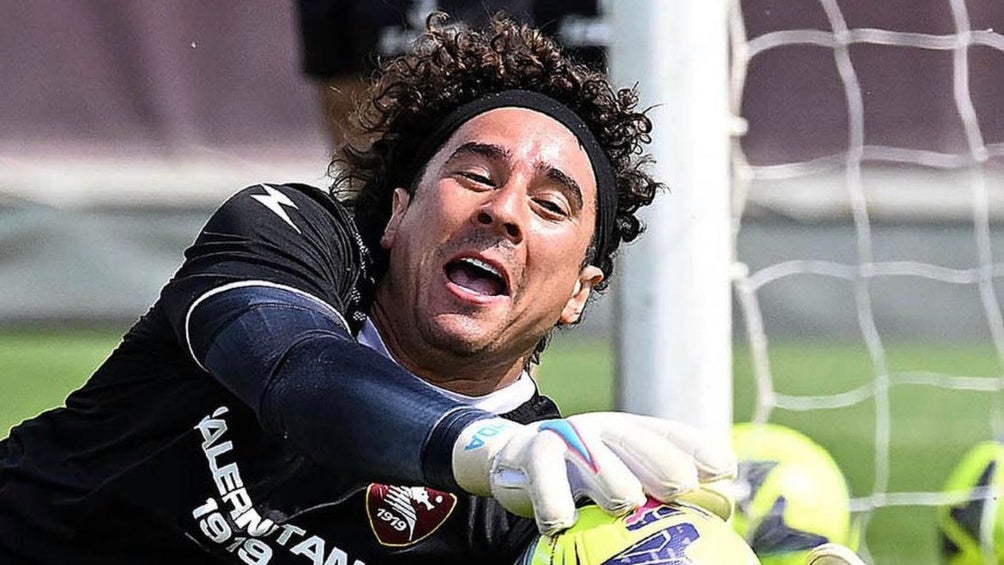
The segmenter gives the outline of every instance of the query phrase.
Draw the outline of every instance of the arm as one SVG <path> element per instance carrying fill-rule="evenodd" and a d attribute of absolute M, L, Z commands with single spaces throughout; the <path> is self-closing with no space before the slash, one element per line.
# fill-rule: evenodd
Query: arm
<path fill-rule="evenodd" d="M 195 305 L 187 324 L 193 356 L 206 370 L 256 412 L 263 427 L 275 435 L 287 438 L 321 465 L 362 476 L 424 484 L 455 491 L 448 451 L 465 425 L 493 415 L 462 405 L 440 394 L 386 358 L 355 342 L 335 312 L 313 298 L 289 289 L 253 284 L 222 291 Z"/>

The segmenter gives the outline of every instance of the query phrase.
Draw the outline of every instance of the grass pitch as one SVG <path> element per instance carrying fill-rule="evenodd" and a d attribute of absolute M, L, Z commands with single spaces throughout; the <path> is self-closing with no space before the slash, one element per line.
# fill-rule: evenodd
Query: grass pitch
<path fill-rule="evenodd" d="M 891 441 L 888 492 L 939 491 L 953 464 L 976 442 L 991 437 L 991 413 L 1001 413 L 1001 393 L 949 391 L 921 385 L 905 385 L 888 388 Z M 95 369 L 118 343 L 120 330 L 60 333 L 48 332 L 0 333 L 0 437 L 19 421 L 56 406 Z M 874 397 L 845 408 L 807 411 L 773 410 L 770 420 L 801 430 L 829 450 L 845 472 L 854 497 L 868 496 L 877 488 L 876 463 L 876 415 L 884 403 Z M 776 392 L 794 395 L 836 394 L 870 383 L 876 373 L 863 346 L 803 343 L 772 343 L 770 363 Z M 562 337 L 546 352 L 538 377 L 542 390 L 556 400 L 566 414 L 611 408 L 613 401 L 613 352 L 610 343 L 576 341 Z M 875 563 L 882 565 L 939 563 L 933 508 L 906 506 L 885 508 L 874 512 L 867 529 L 867 541 Z M 998 378 L 1003 373 L 994 351 L 989 347 L 902 343 L 886 350 L 889 374 L 934 372 L 973 377 Z M 748 352 L 739 347 L 734 354 L 735 392 L 733 404 L 735 421 L 749 420 L 757 401 Z"/>

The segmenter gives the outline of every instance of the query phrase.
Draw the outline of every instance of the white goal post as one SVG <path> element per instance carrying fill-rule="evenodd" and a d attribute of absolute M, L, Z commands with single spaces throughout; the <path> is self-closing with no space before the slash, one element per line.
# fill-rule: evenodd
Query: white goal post
<path fill-rule="evenodd" d="M 869 563 L 930 562 L 960 540 L 939 539 L 940 517 L 967 504 L 993 514 L 1000 494 L 968 485 L 946 486 L 949 473 L 964 452 L 979 441 L 1004 440 L 1004 115 L 1004 6 L 993 0 L 839 1 L 608 1 L 611 29 L 610 66 L 617 85 L 638 84 L 644 106 L 653 106 L 655 174 L 672 188 L 643 216 L 650 230 L 644 239 L 626 248 L 620 268 L 619 408 L 682 420 L 716 432 L 727 432 L 734 399 L 736 419 L 786 424 L 807 433 L 833 453 L 851 485 L 850 508 L 860 535 L 858 551 Z M 731 393 L 730 306 L 736 309 L 735 394 Z M 993 544 L 986 519 L 980 532 L 959 543 L 977 543 L 985 554 Z"/>
<path fill-rule="evenodd" d="M 650 172 L 669 186 L 669 192 L 658 196 L 654 204 L 641 214 L 648 230 L 638 242 L 624 247 L 618 272 L 618 408 L 688 422 L 725 439 L 729 437 L 732 409 L 730 278 L 732 256 L 729 159 L 730 127 L 728 64 L 727 3 L 723 0 L 678 1 L 620 0 L 607 2 L 611 33 L 609 62 L 612 79 L 618 87 L 637 85 L 641 98 L 640 107 L 651 107 L 649 114 L 654 124 L 651 152 L 656 161 Z"/>

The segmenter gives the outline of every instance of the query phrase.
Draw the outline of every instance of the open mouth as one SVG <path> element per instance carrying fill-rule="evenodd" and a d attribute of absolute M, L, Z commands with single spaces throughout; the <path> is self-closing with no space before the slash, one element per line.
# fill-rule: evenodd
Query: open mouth
<path fill-rule="evenodd" d="M 445 267 L 446 276 L 451 282 L 474 293 L 487 296 L 499 296 L 508 295 L 508 289 L 504 276 L 497 268 L 482 260 L 471 257 L 465 257 L 450 262 Z"/>

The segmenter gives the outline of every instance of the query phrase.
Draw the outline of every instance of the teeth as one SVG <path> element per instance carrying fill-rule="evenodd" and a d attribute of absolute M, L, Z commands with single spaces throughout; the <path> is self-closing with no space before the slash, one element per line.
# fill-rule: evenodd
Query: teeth
<path fill-rule="evenodd" d="M 501 279 L 504 278 L 499 271 L 489 264 L 479 259 L 475 258 L 463 258 L 462 261 L 472 265 L 480 269 L 488 272 Z"/>

